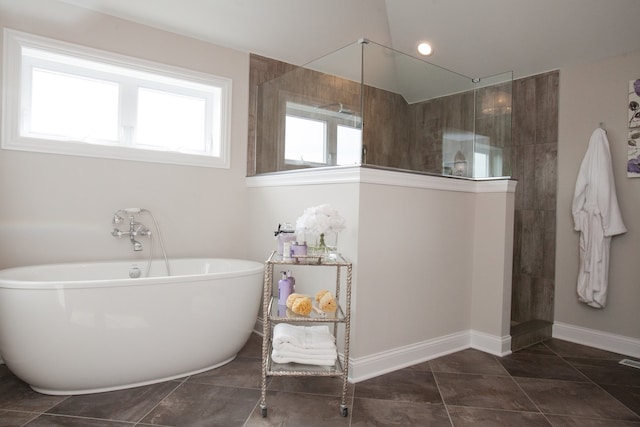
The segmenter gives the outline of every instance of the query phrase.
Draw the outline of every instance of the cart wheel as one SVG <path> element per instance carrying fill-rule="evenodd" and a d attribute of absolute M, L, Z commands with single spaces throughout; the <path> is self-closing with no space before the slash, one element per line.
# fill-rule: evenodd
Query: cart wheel
<path fill-rule="evenodd" d="M 266 418 L 267 416 L 267 407 L 265 406 L 266 407 L 261 407 L 261 414 L 263 418 Z"/>
<path fill-rule="evenodd" d="M 348 407 L 346 406 L 341 405 L 340 411 L 341 409 L 341 414 L 343 417 L 347 417 L 348 415 Z"/>

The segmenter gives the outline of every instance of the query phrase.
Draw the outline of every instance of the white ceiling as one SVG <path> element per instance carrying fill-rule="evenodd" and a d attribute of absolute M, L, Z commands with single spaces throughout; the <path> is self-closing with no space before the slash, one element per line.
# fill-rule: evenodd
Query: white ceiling
<path fill-rule="evenodd" d="M 414 56 L 417 41 L 429 40 L 435 51 L 428 61 L 469 77 L 483 77 L 509 71 L 517 78 L 631 52 L 640 49 L 635 31 L 640 25 L 640 0 L 61 0 L 66 2 L 228 47 L 302 65 L 352 43 L 363 37 Z"/>

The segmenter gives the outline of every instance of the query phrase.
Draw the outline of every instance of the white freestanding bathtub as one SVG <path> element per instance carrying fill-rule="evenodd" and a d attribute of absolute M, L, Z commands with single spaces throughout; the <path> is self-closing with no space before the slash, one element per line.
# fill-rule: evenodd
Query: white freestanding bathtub
<path fill-rule="evenodd" d="M 170 259 L 171 276 L 154 276 L 154 271 L 165 275 L 164 261 L 155 260 L 149 277 L 131 279 L 130 270 L 136 266 L 145 273 L 147 262 L 110 262 L 59 264 L 12 268 L 0 271 L 0 354 L 11 371 L 38 392 L 57 395 L 93 393 L 126 388 L 159 382 L 208 370 L 230 362 L 247 341 L 254 326 L 262 294 L 263 265 L 259 262 L 230 259 Z"/>

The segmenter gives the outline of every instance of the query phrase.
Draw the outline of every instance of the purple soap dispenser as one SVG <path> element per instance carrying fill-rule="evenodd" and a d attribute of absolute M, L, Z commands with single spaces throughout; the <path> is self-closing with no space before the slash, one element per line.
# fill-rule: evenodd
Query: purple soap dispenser
<path fill-rule="evenodd" d="M 282 277 L 278 283 L 278 305 L 286 305 L 286 301 L 289 296 L 293 291 L 291 281 L 289 280 L 285 271 L 282 271 Z"/>
<path fill-rule="evenodd" d="M 286 275 L 287 279 L 290 281 L 291 285 L 291 293 L 295 293 L 295 279 L 292 275 L 291 270 L 287 270 Z"/>

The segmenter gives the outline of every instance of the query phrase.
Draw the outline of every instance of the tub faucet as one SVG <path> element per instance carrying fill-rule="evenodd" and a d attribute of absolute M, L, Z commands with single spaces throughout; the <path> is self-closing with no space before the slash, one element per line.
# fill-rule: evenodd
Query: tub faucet
<path fill-rule="evenodd" d="M 136 251 L 141 251 L 143 248 L 141 243 L 136 240 L 132 238 L 131 237 L 131 241 L 133 245 L 133 250 Z"/>
<path fill-rule="evenodd" d="M 128 235 L 132 244 L 134 251 L 140 251 L 143 249 L 143 245 L 135 238 L 138 236 L 151 236 L 151 231 L 143 224 L 135 220 L 135 215 L 141 212 L 141 210 L 136 208 L 128 208 L 130 209 L 119 210 L 114 214 L 112 222 L 114 226 L 121 223 L 125 220 L 120 214 L 128 214 L 129 224 L 129 231 L 123 231 L 116 227 L 113 228 L 111 234 L 113 237 L 122 238 L 123 235 Z"/>
<path fill-rule="evenodd" d="M 140 251 L 143 249 L 142 244 L 138 241 L 134 238 L 139 235 L 142 236 L 150 236 L 150 230 L 142 224 L 135 221 L 135 220 L 132 214 L 129 218 L 129 226 L 130 224 L 128 235 L 129 233 L 130 240 L 133 246 L 133 251 Z"/>

